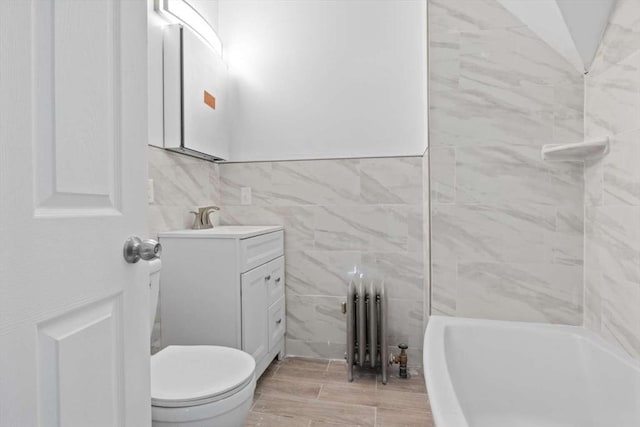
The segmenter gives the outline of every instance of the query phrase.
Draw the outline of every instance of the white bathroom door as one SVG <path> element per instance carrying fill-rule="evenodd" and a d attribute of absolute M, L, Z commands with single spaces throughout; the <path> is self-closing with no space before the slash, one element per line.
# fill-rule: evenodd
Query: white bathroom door
<path fill-rule="evenodd" d="M 145 263 L 127 264 L 122 255 L 123 242 L 130 235 L 145 236 L 145 198 L 147 110 L 146 0 L 0 0 L 0 427 L 57 426 L 61 427 L 150 426 L 148 306 Z"/>

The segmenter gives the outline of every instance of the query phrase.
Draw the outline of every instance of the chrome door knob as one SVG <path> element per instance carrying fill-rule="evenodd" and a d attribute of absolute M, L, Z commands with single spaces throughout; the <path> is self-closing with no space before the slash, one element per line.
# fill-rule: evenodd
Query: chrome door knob
<path fill-rule="evenodd" d="M 162 247 L 160 243 L 152 239 L 143 240 L 136 236 L 130 236 L 125 242 L 123 250 L 123 255 L 126 262 L 131 263 L 137 263 L 140 259 L 148 261 L 161 257 Z"/>

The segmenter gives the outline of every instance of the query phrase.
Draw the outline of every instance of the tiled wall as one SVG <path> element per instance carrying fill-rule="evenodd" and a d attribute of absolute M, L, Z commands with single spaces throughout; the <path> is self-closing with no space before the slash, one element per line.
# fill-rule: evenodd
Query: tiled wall
<path fill-rule="evenodd" d="M 611 152 L 601 160 L 588 162 L 585 171 L 585 325 L 611 341 L 617 343 L 635 357 L 640 358 L 640 9 L 637 0 L 618 0 L 591 71 L 586 77 L 585 132 L 588 137 L 611 136 Z"/>
<path fill-rule="evenodd" d="M 199 206 L 219 205 L 220 197 L 218 192 L 219 186 L 219 168 L 217 164 L 170 152 L 150 145 L 148 151 L 149 178 L 154 181 L 154 201 L 148 205 L 148 225 L 149 229 L 147 235 L 151 238 L 157 238 L 157 233 L 161 231 L 191 228 L 193 221 L 193 215 L 188 212 Z M 151 350 L 153 354 L 160 349 L 160 337 L 161 319 L 157 311 L 151 342 Z M 212 220 L 217 221 L 213 214 Z"/>
<path fill-rule="evenodd" d="M 423 158 L 416 157 L 215 164 L 149 147 L 149 177 L 154 180 L 155 202 L 149 205 L 149 236 L 156 236 L 158 231 L 192 227 L 192 216 L 188 212 L 198 206 L 213 204 L 221 206 L 218 221 L 223 224 L 255 225 L 260 224 L 280 224 L 285 226 L 287 314 L 287 353 L 315 357 L 340 358 L 344 355 L 346 338 L 345 321 L 340 304 L 345 301 L 347 285 L 354 271 L 385 278 L 390 299 L 389 317 L 390 343 L 409 343 L 411 361 L 420 364 L 423 326 L 428 308 L 428 290 L 424 284 L 425 273 L 423 227 Z M 252 187 L 252 204 L 240 205 L 240 187 Z M 158 317 L 155 327 L 152 349 L 157 351 L 160 325 Z"/>
<path fill-rule="evenodd" d="M 431 279 L 430 256 L 430 238 L 431 232 L 430 227 L 431 223 L 430 214 L 430 183 L 429 152 L 428 148 L 422 156 L 422 196 L 423 226 L 422 230 L 423 240 L 423 266 L 424 288 L 424 303 L 423 305 L 424 319 L 425 330 L 428 318 L 431 313 Z"/>
<path fill-rule="evenodd" d="M 194 216 L 188 212 L 200 206 L 220 205 L 219 187 L 220 188 L 219 168 L 218 164 L 179 154 L 155 147 L 148 146 L 149 177 L 154 183 L 154 202 L 149 204 L 148 219 L 149 226 L 148 235 L 152 238 L 156 238 L 159 231 L 173 230 L 191 228 Z M 213 214 L 211 220 L 218 220 Z"/>
<path fill-rule="evenodd" d="M 424 318 L 424 304 L 422 162 L 420 157 L 325 160 L 220 164 L 222 212 L 220 221 L 224 224 L 283 224 L 285 228 L 287 323 L 287 353 L 302 356 L 341 358 L 345 351 L 345 319 L 341 310 L 350 276 L 354 271 L 386 277 L 387 292 L 390 298 L 389 321 L 391 343 L 408 342 L 412 362 L 419 363 Z M 240 187 L 252 187 L 253 205 L 240 205 Z"/>
<path fill-rule="evenodd" d="M 583 76 L 494 0 L 429 0 L 430 62 L 430 118 L 432 245 L 432 314 L 576 324 L 582 324 L 583 274 L 583 164 L 545 163 L 539 159 L 542 144 L 557 142 L 579 142 L 583 135 Z"/>

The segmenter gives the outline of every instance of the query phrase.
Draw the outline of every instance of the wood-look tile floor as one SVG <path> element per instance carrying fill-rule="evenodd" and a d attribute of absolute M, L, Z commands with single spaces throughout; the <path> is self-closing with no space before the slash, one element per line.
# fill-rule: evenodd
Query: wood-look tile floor
<path fill-rule="evenodd" d="M 326 361 L 298 358 L 288 358 L 282 361 L 274 361 L 258 382 L 252 408 L 244 427 L 353 427 L 357 426 L 398 427 L 402 426 L 421 427 L 434 427 L 426 390 L 422 373 L 410 368 L 411 378 L 401 379 L 397 377 L 397 365 L 391 368 L 392 373 L 387 384 L 383 385 L 379 376 L 371 372 L 358 373 L 352 384 L 346 380 L 346 363 L 342 361 Z"/>

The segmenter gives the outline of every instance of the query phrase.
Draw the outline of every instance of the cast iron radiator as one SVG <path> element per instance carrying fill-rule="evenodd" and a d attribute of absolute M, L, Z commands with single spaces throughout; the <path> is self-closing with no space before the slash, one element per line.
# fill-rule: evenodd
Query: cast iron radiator
<path fill-rule="evenodd" d="M 354 277 L 349 284 L 346 305 L 347 329 L 347 349 L 346 356 L 348 371 L 348 379 L 351 383 L 354 377 L 353 372 L 355 366 L 373 368 L 381 367 L 383 385 L 387 383 L 388 374 L 387 319 L 387 303 L 384 284 L 382 280 L 369 279 L 358 277 Z"/>

